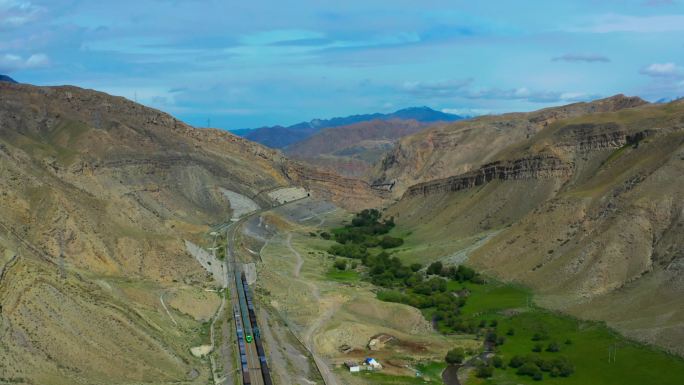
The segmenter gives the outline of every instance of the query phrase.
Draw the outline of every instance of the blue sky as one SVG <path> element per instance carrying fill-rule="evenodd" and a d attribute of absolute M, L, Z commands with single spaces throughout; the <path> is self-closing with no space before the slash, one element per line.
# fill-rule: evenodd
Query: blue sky
<path fill-rule="evenodd" d="M 0 72 L 24 82 L 45 85 L 70 84 L 124 96 L 173 114 L 194 125 L 204 126 L 210 118 L 212 126 L 230 129 L 292 123 L 310 119 L 371 112 L 386 112 L 409 106 L 425 105 L 441 110 L 469 114 L 530 110 L 621 93 L 652 99 L 684 95 L 684 0 L 645 0 L 503 1 L 377 0 L 355 1 L 299 0 L 277 1 L 120 0 L 109 2 L 89 0 L 0 0 Z"/>

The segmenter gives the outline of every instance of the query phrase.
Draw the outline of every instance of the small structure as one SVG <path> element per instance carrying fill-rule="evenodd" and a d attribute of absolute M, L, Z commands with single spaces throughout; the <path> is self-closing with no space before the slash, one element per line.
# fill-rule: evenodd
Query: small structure
<path fill-rule="evenodd" d="M 382 366 L 376 359 L 372 358 L 366 358 L 364 361 L 364 365 L 366 365 L 373 370 L 381 370 L 382 368 Z"/>
<path fill-rule="evenodd" d="M 347 361 L 343 364 L 349 369 L 349 371 L 353 373 L 358 372 L 360 372 L 360 368 L 361 369 L 358 363 L 351 361 Z"/>

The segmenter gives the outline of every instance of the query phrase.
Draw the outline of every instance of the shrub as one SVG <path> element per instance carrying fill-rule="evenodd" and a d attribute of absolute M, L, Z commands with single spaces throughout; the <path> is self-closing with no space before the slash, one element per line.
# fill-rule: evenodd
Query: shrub
<path fill-rule="evenodd" d="M 560 346 L 559 344 L 555 342 L 550 342 L 552 343 L 549 343 L 546 349 L 546 351 L 551 352 L 559 352 L 560 350 Z"/>
<path fill-rule="evenodd" d="M 540 344 L 538 343 L 534 345 L 532 349 L 533 352 L 541 352 L 543 350 L 543 346 Z"/>
<path fill-rule="evenodd" d="M 495 319 L 491 321 L 490 322 L 490 327 L 495 327 L 493 328 L 497 327 L 498 323 L 499 322 Z"/>
<path fill-rule="evenodd" d="M 531 362 L 526 362 L 525 364 L 518 368 L 519 369 L 515 372 L 519 375 L 524 375 L 533 376 L 536 374 L 541 374 L 541 371 L 537 365 Z"/>
<path fill-rule="evenodd" d="M 442 272 L 443 266 L 442 262 L 438 261 L 436 261 L 429 265 L 426 272 L 429 275 L 438 275 Z"/>
<path fill-rule="evenodd" d="M 526 361 L 524 357 L 517 355 L 516 355 L 512 357 L 509 362 L 509 366 L 515 368 L 519 368 L 524 365 Z"/>
<path fill-rule="evenodd" d="M 543 375 L 540 371 L 539 373 L 536 373 L 532 376 L 533 380 L 537 381 L 541 381 L 543 379 Z"/>
<path fill-rule="evenodd" d="M 346 270 L 347 266 L 347 262 L 344 260 L 340 259 L 336 259 L 334 263 L 334 267 L 339 270 Z"/>
<path fill-rule="evenodd" d="M 502 368 L 504 364 L 503 359 L 501 358 L 502 357 L 497 355 L 492 358 L 492 365 L 497 368 Z"/>
<path fill-rule="evenodd" d="M 461 364 L 463 361 L 465 357 L 465 352 L 463 348 L 457 347 L 459 348 L 455 348 L 448 351 L 445 357 L 445 361 L 449 364 Z"/>
<path fill-rule="evenodd" d="M 515 330 L 513 328 L 509 328 L 506 334 L 509 336 L 511 336 L 515 335 Z"/>
<path fill-rule="evenodd" d="M 389 236 L 384 236 L 380 242 L 379 243 L 380 247 L 384 249 L 394 248 L 403 245 L 404 242 L 402 238 L 398 238 Z"/>
<path fill-rule="evenodd" d="M 326 240 L 330 240 L 331 239 L 331 235 L 327 232 L 322 232 L 321 234 L 320 232 L 320 237 Z"/>
<path fill-rule="evenodd" d="M 411 271 L 416 272 L 418 272 L 422 267 L 422 265 L 418 263 L 414 263 L 410 265 L 410 267 Z"/>
<path fill-rule="evenodd" d="M 492 377 L 493 373 L 493 367 L 488 365 L 482 365 L 478 367 L 476 372 L 476 376 L 480 378 L 487 378 Z"/>

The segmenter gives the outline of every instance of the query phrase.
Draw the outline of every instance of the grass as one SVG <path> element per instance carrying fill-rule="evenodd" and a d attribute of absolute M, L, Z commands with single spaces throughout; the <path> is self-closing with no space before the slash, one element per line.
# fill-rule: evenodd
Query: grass
<path fill-rule="evenodd" d="M 346 270 L 342 271 L 335 268 L 331 268 L 326 274 L 326 278 L 333 281 L 347 283 L 351 283 L 360 282 L 361 278 L 359 273 L 353 270 Z"/>
<path fill-rule="evenodd" d="M 461 311 L 464 316 L 494 312 L 506 309 L 512 309 L 526 307 L 530 291 L 518 285 L 492 283 L 481 285 L 469 283 L 461 284 L 457 282 L 449 282 L 452 284 L 456 284 L 458 288 L 465 286 L 471 293 Z"/>
<path fill-rule="evenodd" d="M 545 373 L 542 383 L 547 384 L 581 385 L 585 384 L 600 385 L 635 385 L 648 384 L 669 385 L 682 384 L 684 379 L 684 360 L 643 345 L 629 341 L 618 335 L 601 323 L 584 321 L 538 309 L 534 309 L 509 318 L 497 317 L 499 334 L 504 334 L 510 327 L 515 330 L 515 336 L 506 336 L 506 343 L 498 348 L 506 363 L 514 355 L 523 355 L 530 354 L 535 343 L 540 343 L 545 346 L 553 340 L 561 345 L 561 351 L 557 353 L 544 352 L 538 353 L 545 358 L 567 356 L 577 368 L 574 374 L 566 378 L 554 378 Z M 485 381 L 473 379 L 468 383 L 499 384 L 539 384 L 529 377 L 518 376 L 512 367 L 504 370 L 496 369 L 493 379 Z M 610 346 L 618 346 L 615 363 L 608 363 L 608 350 Z M 532 337 L 536 332 L 548 335 L 546 339 L 539 341 L 532 341 Z M 565 340 L 570 340 L 571 344 L 565 344 Z"/>
<path fill-rule="evenodd" d="M 437 362 L 433 361 L 433 362 L 422 363 L 417 365 L 416 369 L 422 373 L 423 377 L 428 379 L 433 380 L 439 381 L 441 379 L 441 375 L 443 371 L 446 367 L 446 363 L 442 362 Z"/>
<path fill-rule="evenodd" d="M 417 384 L 423 385 L 427 384 L 442 385 L 443 383 L 440 378 L 435 380 L 427 380 L 423 377 L 395 376 L 385 374 L 381 372 L 363 372 L 352 375 L 356 377 L 362 377 L 367 384 L 382 385 L 410 385 Z"/>

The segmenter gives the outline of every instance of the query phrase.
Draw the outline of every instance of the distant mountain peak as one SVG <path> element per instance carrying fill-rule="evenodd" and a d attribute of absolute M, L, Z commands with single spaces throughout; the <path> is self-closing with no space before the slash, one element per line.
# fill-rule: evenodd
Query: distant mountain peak
<path fill-rule="evenodd" d="M 346 126 L 374 120 L 414 120 L 421 123 L 450 122 L 463 119 L 464 117 L 435 110 L 426 106 L 419 106 L 400 109 L 392 113 L 378 113 L 354 115 L 343 117 L 336 117 L 328 119 L 313 119 L 307 122 L 303 122 L 286 127 L 281 126 L 263 127 L 250 130 L 234 130 L 233 133 L 273 148 L 283 148 L 297 142 L 303 141 L 322 129 Z"/>
<path fill-rule="evenodd" d="M 0 82 L 17 83 L 19 83 L 10 77 L 9 76 L 0 74 Z"/>

